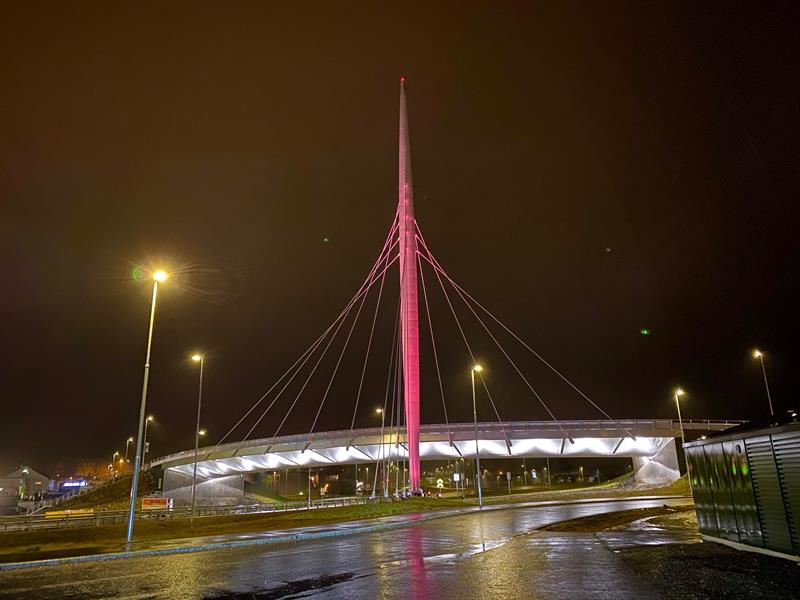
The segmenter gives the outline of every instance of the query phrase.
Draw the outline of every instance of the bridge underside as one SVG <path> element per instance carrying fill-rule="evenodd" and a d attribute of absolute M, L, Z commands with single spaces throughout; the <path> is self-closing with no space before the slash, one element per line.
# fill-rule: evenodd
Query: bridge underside
<path fill-rule="evenodd" d="M 671 482 L 679 477 L 675 440 L 681 431 L 671 420 L 621 421 L 597 421 L 562 422 L 570 438 L 565 437 L 560 427 L 551 422 L 480 423 L 478 428 L 480 458 L 559 458 L 620 457 L 632 459 L 637 482 L 658 484 Z M 403 460 L 409 457 L 403 429 L 398 433 L 372 429 L 318 433 L 310 440 L 305 436 L 286 436 L 200 449 L 197 467 L 198 481 L 205 481 L 248 473 L 300 468 L 314 468 L 374 462 L 384 459 Z M 476 455 L 473 424 L 426 425 L 421 428 L 420 455 L 423 460 L 472 459 Z M 191 449 L 153 461 L 153 465 L 160 465 L 168 472 L 164 482 L 192 475 L 194 453 Z M 718 431 L 733 426 L 735 422 L 684 422 L 684 428 L 689 430 Z"/>

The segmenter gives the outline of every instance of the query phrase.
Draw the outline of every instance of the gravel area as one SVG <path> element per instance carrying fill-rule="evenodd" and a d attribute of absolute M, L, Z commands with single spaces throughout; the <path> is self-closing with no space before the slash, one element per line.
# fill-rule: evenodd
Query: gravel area
<path fill-rule="evenodd" d="M 693 544 L 671 544 L 651 546 L 639 546 L 621 550 L 618 555 L 638 575 L 669 597 L 692 599 L 725 598 L 772 599 L 800 599 L 800 563 L 748 552 L 739 551 L 720 544 L 704 542 Z"/>

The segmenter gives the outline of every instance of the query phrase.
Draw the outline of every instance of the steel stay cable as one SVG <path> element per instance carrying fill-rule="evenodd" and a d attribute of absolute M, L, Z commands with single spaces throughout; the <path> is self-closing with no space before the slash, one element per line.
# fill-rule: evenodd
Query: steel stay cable
<path fill-rule="evenodd" d="M 436 276 L 458 328 L 470 356 L 473 366 L 476 361 L 470 345 L 461 325 L 448 294 L 439 275 L 438 271 L 434 268 L 434 272 Z M 482 377 L 481 379 L 484 389 L 497 418 L 502 427 L 507 440 L 508 442 L 508 437 L 497 409 L 487 385 Z M 418 251 L 419 256 L 425 257 Z M 426 260 L 431 261 L 426 258 Z"/>
<path fill-rule="evenodd" d="M 514 368 L 529 388 L 533 394 L 550 416 L 558 425 L 565 437 L 571 440 L 571 438 L 561 423 L 541 397 L 521 372 L 505 351 L 487 329 L 490 336 L 500 348 L 504 355 Z M 455 317 L 455 312 L 448 295 L 439 276 L 438 271 L 433 264 L 431 260 L 420 253 L 421 256 L 433 267 L 443 291 L 450 305 L 451 310 Z M 484 379 L 479 372 L 479 377 L 488 396 L 489 392 Z M 500 422 L 501 420 L 495 407 L 495 412 Z M 466 343 L 466 338 L 463 333 L 459 324 L 459 326 Z M 471 351 L 469 351 L 474 363 L 474 357 Z M 492 404 L 494 408 L 494 404 L 492 400 Z"/>
<path fill-rule="evenodd" d="M 421 243 L 430 257 L 429 263 L 446 278 L 457 291 L 464 295 L 483 311 L 524 347 L 568 385 L 592 406 L 608 419 L 613 422 L 632 439 L 636 439 L 630 430 L 622 425 L 619 420 L 612 417 L 581 390 L 571 381 L 538 353 L 471 295 L 465 289 L 449 276 L 430 251 L 418 227 L 418 238 Z M 464 300 L 468 306 L 470 305 Z"/>
<path fill-rule="evenodd" d="M 395 232 L 399 227 L 397 215 L 396 214 L 386 240 L 378 258 L 373 265 L 370 271 L 359 289 L 339 315 L 317 339 L 312 345 L 303 352 L 300 356 L 251 407 L 228 431 L 215 445 L 206 456 L 207 457 L 217 449 L 228 437 L 252 412 L 268 395 L 271 391 L 277 387 L 280 383 L 308 353 L 314 351 L 330 331 L 349 309 L 357 300 L 359 295 L 383 260 L 385 255 L 390 251 L 394 244 L 387 248 Z"/>
<path fill-rule="evenodd" d="M 385 279 L 385 270 L 381 278 L 381 282 L 377 299 L 369 336 L 368 344 L 366 349 L 364 361 L 362 368 L 361 375 L 352 418 L 350 432 L 350 437 L 352 437 L 352 433 L 354 426 L 355 419 L 362 391 L 365 374 L 367 366 L 373 338 L 375 326 L 380 306 Z"/>
<path fill-rule="evenodd" d="M 317 421 L 329 393 L 350 340 L 364 305 L 367 295 L 366 293 L 362 299 L 352 323 L 346 339 L 324 394 L 308 435 L 307 444 L 310 443 Z M 381 278 L 380 292 L 382 293 L 383 285 L 386 269 L 384 269 Z M 377 314 L 377 309 L 376 305 L 376 316 Z"/>
<path fill-rule="evenodd" d="M 451 445 L 452 445 L 452 437 L 450 433 L 449 421 L 447 413 L 444 393 L 438 358 L 429 306 L 424 275 L 422 268 L 422 262 L 420 256 L 417 256 L 419 267 L 420 278 L 422 285 L 423 297 L 426 311 L 430 334 L 433 353 L 436 369 L 438 383 L 442 402 L 445 420 Z"/>
<path fill-rule="evenodd" d="M 341 327 L 344 323 L 346 319 L 342 319 L 337 326 L 332 336 L 323 350 L 321 355 L 315 364 L 300 390 L 288 410 L 275 433 L 272 437 L 276 437 L 291 412 L 313 376 L 320 363 L 326 354 Z M 383 270 L 381 274 L 386 271 L 397 258 L 396 256 Z M 368 288 L 362 292 L 361 291 L 360 297 L 364 297 L 370 288 Z M 377 275 L 373 280 L 370 287 L 374 281 L 381 275 Z"/>
<path fill-rule="evenodd" d="M 355 304 L 359 298 L 362 298 L 362 306 L 365 298 L 372 286 L 379 276 L 374 276 L 371 281 L 365 281 L 353 299 L 346 307 L 337 319 L 317 341 L 311 351 L 304 359 L 292 376 L 284 385 L 272 401 L 262 413 L 255 423 L 241 441 L 242 445 L 248 439 L 250 435 L 260 423 L 269 411 L 281 396 L 285 390 L 291 383 L 300 371 L 305 365 L 327 335 L 332 327 L 338 323 L 336 330 L 325 348 L 325 353 L 330 345 Z M 370 276 L 374 275 L 374 270 L 370 272 Z M 386 269 L 385 268 L 380 275 L 384 275 Z M 324 351 L 319 361 L 325 356 Z M 317 365 L 320 364 L 318 360 Z"/>

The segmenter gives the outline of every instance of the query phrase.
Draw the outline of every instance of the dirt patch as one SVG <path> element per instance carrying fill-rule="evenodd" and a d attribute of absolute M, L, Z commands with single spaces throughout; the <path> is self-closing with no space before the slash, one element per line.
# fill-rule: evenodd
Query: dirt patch
<path fill-rule="evenodd" d="M 665 506 L 619 511 L 573 519 L 542 527 L 540 530 L 558 532 L 596 532 L 618 527 L 622 525 L 650 517 L 669 516 L 695 510 L 691 504 L 684 506 Z"/>

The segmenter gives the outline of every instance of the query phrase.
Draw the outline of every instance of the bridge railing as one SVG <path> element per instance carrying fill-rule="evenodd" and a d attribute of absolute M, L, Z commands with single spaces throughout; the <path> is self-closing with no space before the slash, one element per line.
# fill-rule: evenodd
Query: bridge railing
<path fill-rule="evenodd" d="M 497 433 L 527 431 L 561 432 L 562 428 L 568 432 L 587 431 L 619 432 L 624 436 L 624 430 L 648 431 L 671 431 L 677 436 L 680 430 L 679 421 L 672 419 L 621 419 L 616 421 L 606 420 L 517 421 L 478 423 L 479 432 Z M 328 431 L 311 434 L 296 434 L 228 443 L 199 449 L 198 457 L 200 461 L 208 459 L 211 453 L 217 456 L 235 456 L 250 448 L 282 446 L 296 446 L 302 449 L 310 440 L 312 445 L 329 441 L 350 441 L 351 445 L 358 445 L 357 440 L 369 437 L 381 437 L 381 427 L 373 427 L 361 429 Z M 474 423 L 450 423 L 449 425 L 441 424 L 426 424 L 420 426 L 420 435 L 447 435 L 472 434 L 474 430 Z M 739 420 L 688 419 L 683 421 L 684 430 L 720 431 L 744 422 Z M 184 461 L 193 456 L 194 450 L 187 450 L 155 459 L 150 464 L 154 466 L 180 460 Z M 383 431 L 385 439 L 396 440 L 397 430 L 386 427 Z M 398 432 L 402 444 L 405 434 L 405 429 L 401 427 Z"/>
<path fill-rule="evenodd" d="M 67 528 L 123 524 L 127 518 L 127 511 L 90 511 L 83 510 L 64 514 L 57 517 L 49 517 L 45 514 L 33 514 L 25 516 L 10 516 L 0 517 L 0 532 L 28 531 L 35 529 L 62 529 Z M 310 503 L 306 500 L 269 503 L 253 503 L 238 505 L 209 506 L 203 505 L 196 507 L 195 518 L 201 518 L 249 514 L 265 514 L 283 512 L 291 512 L 367 504 L 392 500 L 379 497 L 373 499 L 366 497 L 344 497 L 339 498 L 313 499 Z M 167 510 L 136 510 L 136 519 L 165 521 L 190 519 L 191 513 L 190 506 Z"/>

